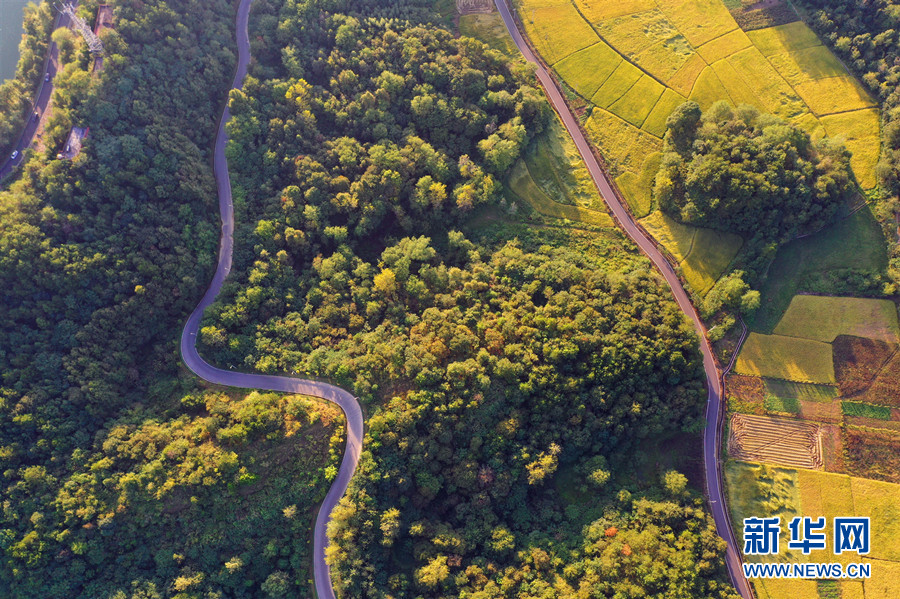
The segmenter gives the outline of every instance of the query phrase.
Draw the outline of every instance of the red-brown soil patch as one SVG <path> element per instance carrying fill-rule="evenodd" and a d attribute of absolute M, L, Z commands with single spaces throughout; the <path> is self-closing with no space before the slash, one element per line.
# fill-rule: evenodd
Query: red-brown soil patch
<path fill-rule="evenodd" d="M 847 473 L 853 475 L 896 483 L 900 483 L 900 434 L 888 431 L 884 432 L 845 427 L 844 439 Z"/>
<path fill-rule="evenodd" d="M 869 387 L 862 393 L 852 398 L 856 401 L 862 401 L 885 406 L 900 407 L 900 351 L 891 357 L 874 379 Z"/>
<path fill-rule="evenodd" d="M 842 396 L 847 397 L 861 393 L 869 387 L 884 365 L 897 352 L 897 345 L 871 339 L 841 335 L 836 338 L 833 343 L 833 353 L 835 376 Z"/>
<path fill-rule="evenodd" d="M 841 430 L 840 426 L 836 425 L 823 425 L 820 429 L 822 444 L 824 467 L 827 472 L 844 473 L 845 469 L 843 445 Z"/>
<path fill-rule="evenodd" d="M 767 391 L 763 379 L 758 377 L 731 374 L 726 377 L 725 381 L 726 395 L 730 398 L 734 398 L 743 401 L 757 402 L 762 402 L 767 395 Z"/>

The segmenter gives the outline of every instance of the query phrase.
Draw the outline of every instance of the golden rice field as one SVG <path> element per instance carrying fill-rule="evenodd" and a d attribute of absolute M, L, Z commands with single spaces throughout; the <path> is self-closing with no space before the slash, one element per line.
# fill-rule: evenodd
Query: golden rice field
<path fill-rule="evenodd" d="M 742 29 L 737 29 L 720 37 L 716 38 L 697 48 L 698 54 L 709 64 L 728 57 L 739 51 L 750 47 L 752 43 L 750 39 Z"/>
<path fill-rule="evenodd" d="M 605 43 L 601 41 L 566 57 L 555 65 L 555 69 L 565 82 L 584 98 L 592 98 L 620 64 L 626 62 L 619 54 Z"/>
<path fill-rule="evenodd" d="M 900 329 L 896 305 L 890 300 L 842 297 L 798 295 L 793 297 L 787 311 L 774 329 L 774 334 L 779 335 L 808 339 L 830 343 L 839 335 L 849 335 L 895 343 L 900 342 Z"/>
<path fill-rule="evenodd" d="M 795 515 L 827 518 L 829 526 L 835 517 L 870 517 L 871 553 L 865 557 L 849 554 L 833 555 L 832 534 L 826 534 L 827 545 L 825 550 L 815 551 L 808 556 L 791 555 L 790 561 L 837 562 L 845 563 L 856 562 L 870 563 L 872 577 L 863 582 L 839 580 L 841 599 L 895 599 L 900 591 L 900 545 L 896 541 L 900 532 L 900 521 L 897 517 L 897 498 L 900 494 L 900 485 L 812 470 L 779 468 L 753 463 L 730 461 L 724 470 L 730 501 L 731 515 L 740 541 L 743 517 L 781 515 L 783 525 Z M 756 579 L 753 583 L 759 599 L 812 599 L 818 597 L 814 581 L 802 580 Z M 788 537 L 785 531 L 782 543 Z"/>
<path fill-rule="evenodd" d="M 684 261 L 691 251 L 694 237 L 697 228 L 676 221 L 658 210 L 638 222 L 680 263 Z"/>
<path fill-rule="evenodd" d="M 649 134 L 607 111 L 596 107 L 584 125 L 588 135 L 593 143 L 599 148 L 614 175 L 629 171 L 639 174 L 643 165 L 649 156 L 662 150 L 662 141 L 658 138 Z"/>
<path fill-rule="evenodd" d="M 774 378 L 807 383 L 836 384 L 832 355 L 832 346 L 828 343 L 807 339 L 777 335 L 766 335 L 752 332 L 746 339 L 735 364 L 735 372 L 741 374 Z"/>
<path fill-rule="evenodd" d="M 658 139 L 664 135 L 667 115 L 684 99 L 696 100 L 704 109 L 722 99 L 734 104 L 747 103 L 790 120 L 817 138 L 825 134 L 842 137 L 854 155 L 852 165 L 858 181 L 864 189 L 873 187 L 880 148 L 877 141 L 878 114 L 873 100 L 807 26 L 800 22 L 746 32 L 741 30 L 721 0 L 515 0 L 516 7 L 532 43 L 565 83 L 586 100 L 609 112 L 592 114 L 592 123 L 609 122 L 613 114 L 629 124 L 630 141 L 621 136 L 622 128 L 616 125 L 613 142 L 601 143 L 598 134 L 593 137 L 623 185 L 622 190 L 630 205 L 647 207 L 647 200 L 639 189 L 647 144 L 638 131 Z"/>

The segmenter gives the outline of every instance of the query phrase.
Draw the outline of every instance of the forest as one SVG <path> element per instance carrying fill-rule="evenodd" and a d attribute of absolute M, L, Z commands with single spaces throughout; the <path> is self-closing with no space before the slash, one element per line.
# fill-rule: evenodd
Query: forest
<path fill-rule="evenodd" d="M 876 171 L 884 193 L 874 211 L 882 224 L 891 249 L 889 274 L 894 281 L 900 280 L 900 248 L 895 240 L 895 214 L 900 208 L 900 103 L 900 5 L 894 0 L 804 0 L 802 4 L 810 14 L 809 23 L 844 63 L 862 81 L 881 104 L 882 123 L 881 132 L 882 140 L 881 157 Z"/>
<path fill-rule="evenodd" d="M 505 174 L 551 115 L 530 71 L 475 41 L 453 35 L 395 6 L 263 0 L 254 6 L 256 61 L 243 91 L 230 93 L 229 153 L 237 224 L 233 277 L 206 315 L 200 336 L 201 354 L 219 367 L 304 374 L 336 382 L 360 396 L 370 414 L 361 465 L 329 528 L 332 575 L 340 597 L 694 597 L 734 597 L 721 561 L 724 545 L 683 474 L 655 467 L 650 456 L 657 436 L 702 429 L 703 377 L 697 339 L 648 261 L 617 231 L 528 226 L 507 217 L 499 207 Z"/>

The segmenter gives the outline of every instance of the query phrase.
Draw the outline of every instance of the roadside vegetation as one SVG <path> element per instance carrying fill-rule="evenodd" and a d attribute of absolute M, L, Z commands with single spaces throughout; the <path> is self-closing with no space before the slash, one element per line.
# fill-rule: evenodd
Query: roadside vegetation
<path fill-rule="evenodd" d="M 37 89 L 44 77 L 43 67 L 49 46 L 55 15 L 50 3 L 26 4 L 23 23 L 24 33 L 23 38 L 19 45 L 19 59 L 15 75 L 0 85 L 0 154 L 5 162 L 18 140 L 21 131 L 31 114 L 30 107 Z"/>

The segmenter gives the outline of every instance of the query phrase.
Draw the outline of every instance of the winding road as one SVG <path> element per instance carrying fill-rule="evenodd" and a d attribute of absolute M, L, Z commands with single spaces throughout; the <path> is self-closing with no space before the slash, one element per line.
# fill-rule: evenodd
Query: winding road
<path fill-rule="evenodd" d="M 203 380 L 222 385 L 302 394 L 334 402 L 344 411 L 347 428 L 347 445 L 339 472 L 318 512 L 314 528 L 313 559 L 315 588 L 319 599 L 335 599 L 328 566 L 325 561 L 326 529 L 331 512 L 345 492 L 359 461 L 364 430 L 363 415 L 359 404 L 352 394 L 335 386 L 320 382 L 288 377 L 243 373 L 215 368 L 200 358 L 196 348 L 196 341 L 204 310 L 213 303 L 231 269 L 233 244 L 234 218 L 231 189 L 225 152 L 227 137 L 224 127 L 231 114 L 226 106 L 219 123 L 214 152 L 214 168 L 222 224 L 217 269 L 208 290 L 185 324 L 181 339 L 181 353 L 186 366 Z M 554 81 L 522 37 L 504 0 L 494 0 L 510 34 L 525 58 L 535 65 L 535 71 L 547 95 L 576 144 L 601 194 L 624 231 L 654 263 L 668 283 L 681 310 L 690 318 L 702 341 L 701 346 L 709 391 L 704 439 L 704 455 L 707 491 L 718 533 L 727 541 L 726 563 L 733 582 L 744 599 L 753 599 L 749 584 L 743 575 L 736 543 L 725 506 L 722 489 L 719 457 L 722 411 L 720 379 L 704 327 L 672 267 L 650 239 L 646 237 L 616 197 L 612 187 Z M 240 89 L 246 76 L 249 59 L 248 17 L 252 0 L 240 0 L 236 22 L 238 61 L 232 88 Z"/>
<path fill-rule="evenodd" d="M 213 303 L 231 269 L 233 244 L 234 218 L 231 188 L 225 151 L 227 139 L 225 125 L 231 116 L 227 104 L 219 123 L 214 152 L 214 172 L 217 185 L 220 216 L 222 224 L 217 269 L 208 290 L 185 324 L 181 338 L 181 355 L 187 367 L 201 378 L 212 383 L 241 388 L 266 390 L 300 394 L 320 398 L 337 404 L 343 411 L 346 419 L 347 433 L 346 449 L 339 471 L 318 512 L 314 528 L 313 549 L 313 572 L 316 592 L 319 599 L 335 599 L 329 568 L 325 561 L 326 531 L 331 512 L 345 492 L 359 461 L 364 430 L 363 415 L 359 404 L 354 396 L 341 388 L 324 383 L 296 378 L 243 373 L 215 368 L 201 358 L 196 348 L 196 340 L 204 310 Z M 252 0 L 240 0 L 236 22 L 238 61 L 232 88 L 240 89 L 246 76 L 249 59 L 248 17 Z"/>
<path fill-rule="evenodd" d="M 727 542 L 726 562 L 732 582 L 742 597 L 752 599 L 753 595 L 748 581 L 744 576 L 723 493 L 719 453 L 721 445 L 721 423 L 723 414 L 721 381 L 706 334 L 706 330 L 673 268 L 658 249 L 655 242 L 645 236 L 630 214 L 619 201 L 606 174 L 593 154 L 591 147 L 565 101 L 556 83 L 541 60 L 537 58 L 522 36 L 505 0 L 494 1 L 511 37 L 526 60 L 532 64 L 545 92 L 575 143 L 598 189 L 622 229 L 652 261 L 668 283 L 680 308 L 690 319 L 700 338 L 708 390 L 708 397 L 703 445 L 707 493 L 718 534 Z"/>

